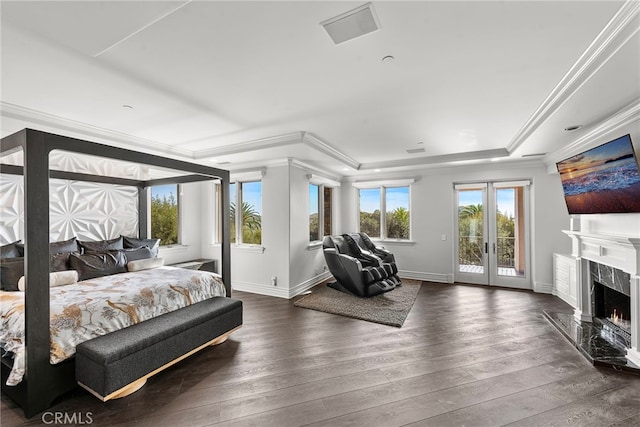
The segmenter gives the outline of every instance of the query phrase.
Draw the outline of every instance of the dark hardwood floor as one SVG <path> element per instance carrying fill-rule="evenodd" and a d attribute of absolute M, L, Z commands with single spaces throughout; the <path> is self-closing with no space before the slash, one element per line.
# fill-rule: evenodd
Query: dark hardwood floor
<path fill-rule="evenodd" d="M 402 329 L 294 307 L 293 301 L 238 292 L 233 295 L 244 301 L 244 326 L 225 343 L 203 351 L 150 379 L 145 387 L 127 398 L 103 403 L 79 389 L 52 406 L 50 413 L 63 413 L 96 426 L 153 426 L 250 425 L 269 426 L 328 425 L 386 426 L 407 425 L 430 426 L 537 426 L 560 425 L 595 426 L 640 426 L 640 377 L 592 367 L 543 317 L 541 310 L 570 311 L 570 307 L 555 297 L 530 292 L 463 285 L 425 283 Z M 2 395 L 2 426 L 43 425 L 42 414 L 26 421 L 10 399 Z M 43 421 L 53 421 L 50 414 Z"/>

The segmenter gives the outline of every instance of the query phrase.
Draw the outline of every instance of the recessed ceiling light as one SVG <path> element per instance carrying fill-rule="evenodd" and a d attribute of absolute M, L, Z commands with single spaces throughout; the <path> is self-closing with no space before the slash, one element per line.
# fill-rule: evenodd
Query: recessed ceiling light
<path fill-rule="evenodd" d="M 565 129 L 563 130 L 569 132 L 571 131 L 574 131 L 581 128 L 583 126 L 581 125 L 574 125 L 563 128 Z"/>
<path fill-rule="evenodd" d="M 121 108 L 129 109 L 133 109 L 133 106 L 126 104 L 125 104 L 121 106 L 123 107 Z"/>
<path fill-rule="evenodd" d="M 343 167 L 342 170 L 345 171 L 349 171 L 349 168 L 347 167 Z"/>
<path fill-rule="evenodd" d="M 502 159 L 498 158 L 491 158 L 490 161 L 492 162 L 496 162 Z"/>
<path fill-rule="evenodd" d="M 379 172 L 382 170 L 380 169 L 374 169 L 374 172 Z"/>
<path fill-rule="evenodd" d="M 382 62 L 385 63 L 390 63 L 394 61 L 394 57 L 390 55 L 389 55 L 382 57 Z"/>

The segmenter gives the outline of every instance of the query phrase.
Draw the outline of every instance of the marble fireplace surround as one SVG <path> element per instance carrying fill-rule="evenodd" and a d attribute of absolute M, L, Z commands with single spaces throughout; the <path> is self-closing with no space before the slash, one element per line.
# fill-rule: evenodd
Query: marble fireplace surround
<path fill-rule="evenodd" d="M 640 366 L 640 238 L 615 235 L 594 234 L 577 231 L 562 231 L 572 239 L 572 255 L 576 260 L 576 271 L 577 289 L 576 306 L 574 312 L 575 319 L 584 322 L 591 322 L 593 318 L 591 297 L 592 275 L 590 267 L 590 261 L 617 269 L 629 274 L 630 282 L 631 314 L 631 345 L 627 349 L 626 358 L 635 365 Z"/>

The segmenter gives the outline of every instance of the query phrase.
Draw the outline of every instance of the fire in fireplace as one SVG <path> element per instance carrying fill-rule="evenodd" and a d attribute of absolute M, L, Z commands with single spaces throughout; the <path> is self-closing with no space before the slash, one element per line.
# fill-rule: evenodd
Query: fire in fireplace
<path fill-rule="evenodd" d="M 612 314 L 611 312 L 611 316 L 606 319 L 610 321 L 616 325 L 626 330 L 630 331 L 631 326 L 630 319 L 625 317 L 624 313 L 618 313 L 616 308 L 614 308 Z"/>
<path fill-rule="evenodd" d="M 631 308 L 630 297 L 619 291 L 595 281 L 594 280 L 593 285 L 592 301 L 593 305 L 593 313 L 595 320 L 601 323 L 605 332 L 611 335 L 612 339 L 619 344 L 626 345 L 630 341 L 631 333 L 631 317 L 630 319 Z"/>

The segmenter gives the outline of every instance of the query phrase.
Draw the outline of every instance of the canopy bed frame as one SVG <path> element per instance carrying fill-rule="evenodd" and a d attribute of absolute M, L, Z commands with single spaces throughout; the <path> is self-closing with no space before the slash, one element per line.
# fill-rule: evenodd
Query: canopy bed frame
<path fill-rule="evenodd" d="M 25 303 L 26 377 L 17 386 L 5 386 L 6 373 L 9 369 L 9 361 L 2 359 L 2 390 L 22 407 L 26 416 L 30 417 L 48 408 L 57 397 L 77 387 L 74 372 L 74 360 L 70 359 L 55 365 L 50 364 L 49 249 L 50 222 L 49 215 L 49 179 L 54 178 L 136 186 L 138 190 L 138 229 L 140 238 L 148 237 L 147 210 L 146 188 L 154 185 L 177 184 L 210 180 L 220 180 L 222 191 L 220 212 L 222 224 L 222 276 L 227 296 L 231 297 L 230 267 L 229 171 L 159 156 L 30 129 L 25 129 L 1 139 L 0 154 L 6 155 L 23 150 L 23 166 L 0 164 L 0 173 L 24 175 L 24 253 L 26 290 Z M 49 169 L 49 155 L 54 149 L 174 170 L 187 174 L 169 178 L 142 180 L 58 171 Z"/>

